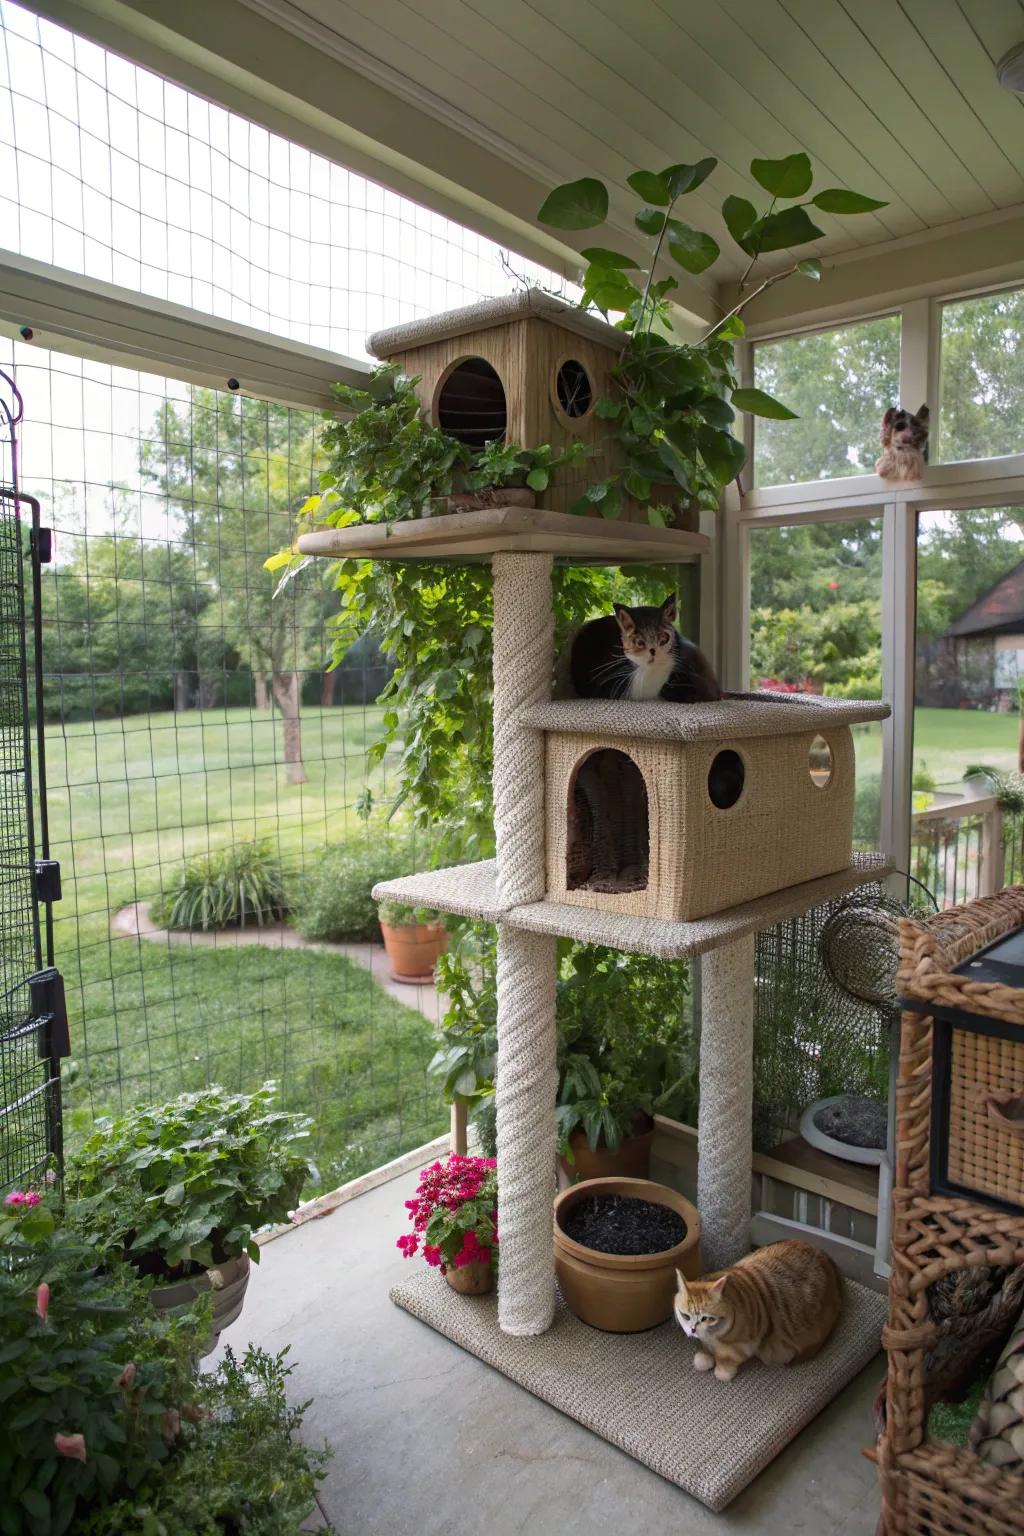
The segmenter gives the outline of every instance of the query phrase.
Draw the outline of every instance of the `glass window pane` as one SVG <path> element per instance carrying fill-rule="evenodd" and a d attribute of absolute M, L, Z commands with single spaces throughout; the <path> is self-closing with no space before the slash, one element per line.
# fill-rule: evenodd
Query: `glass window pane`
<path fill-rule="evenodd" d="M 923 882 L 944 907 L 998 890 L 1004 882 L 1021 879 L 1024 820 L 1020 814 L 1019 733 L 1021 688 L 1024 677 L 1024 507 L 922 512 L 918 520 L 917 623 L 911 873 Z M 1006 799 L 1000 837 L 993 793 Z"/>
<path fill-rule="evenodd" d="M 881 619 L 882 523 L 879 517 L 756 530 L 751 533 L 751 591 L 750 686 L 855 698 L 881 697 Z M 857 774 L 854 838 L 856 848 L 873 849 L 879 846 L 881 763 L 881 725 L 875 723 L 854 728 Z"/>
<path fill-rule="evenodd" d="M 886 407 L 899 401 L 900 317 L 894 315 L 828 330 L 757 344 L 754 349 L 754 384 L 796 411 L 798 420 L 775 421 L 758 418 L 755 424 L 755 484 L 764 486 L 842 477 L 872 472 L 879 452 L 879 423 Z"/>
<path fill-rule="evenodd" d="M 1024 289 L 944 304 L 941 309 L 940 409 L 938 442 L 932 458 L 951 461 L 992 457 L 1024 452 Z"/>

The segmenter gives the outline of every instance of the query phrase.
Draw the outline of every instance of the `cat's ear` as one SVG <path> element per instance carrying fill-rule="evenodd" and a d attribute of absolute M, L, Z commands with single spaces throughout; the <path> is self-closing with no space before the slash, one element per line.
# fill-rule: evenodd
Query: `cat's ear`
<path fill-rule="evenodd" d="M 923 404 L 916 414 L 918 421 L 924 425 L 928 424 L 930 417 L 929 409 L 927 404 Z"/>
<path fill-rule="evenodd" d="M 729 1278 L 728 1273 L 719 1276 L 715 1281 L 709 1283 L 709 1289 L 711 1294 L 716 1297 L 721 1297 Z"/>
<path fill-rule="evenodd" d="M 676 1268 L 676 1275 L 679 1292 L 685 1297 L 689 1296 L 686 1279 L 681 1269 Z"/>
<path fill-rule="evenodd" d="M 661 612 L 664 619 L 671 624 L 675 622 L 677 610 L 676 601 L 676 595 L 672 592 L 666 598 L 661 606 Z"/>
<path fill-rule="evenodd" d="M 613 603 L 613 609 L 623 635 L 627 636 L 633 633 L 635 629 L 635 624 L 632 615 L 627 607 L 619 603 Z"/>

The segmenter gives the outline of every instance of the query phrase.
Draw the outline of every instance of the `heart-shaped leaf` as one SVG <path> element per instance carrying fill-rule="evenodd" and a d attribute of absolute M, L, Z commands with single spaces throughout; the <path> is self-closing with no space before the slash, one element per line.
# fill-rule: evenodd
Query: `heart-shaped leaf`
<path fill-rule="evenodd" d="M 812 200 L 814 206 L 826 212 L 842 215 L 849 215 L 869 212 L 885 207 L 888 203 L 846 189 L 836 188 L 827 188 L 817 193 Z"/>
<path fill-rule="evenodd" d="M 699 428 L 698 437 L 699 450 L 706 466 L 721 484 L 727 484 L 734 479 L 742 468 L 746 458 L 745 445 L 727 433 L 705 424 Z"/>
<path fill-rule="evenodd" d="M 636 261 L 627 255 L 607 248 L 599 247 L 589 247 L 581 250 L 580 255 L 586 260 L 594 265 L 616 269 L 638 269 L 639 265 Z"/>
<path fill-rule="evenodd" d="M 526 477 L 528 487 L 539 493 L 547 489 L 550 479 L 549 470 L 538 467 L 531 470 Z"/>
<path fill-rule="evenodd" d="M 755 159 L 751 162 L 750 171 L 755 180 L 774 197 L 781 198 L 802 197 L 810 188 L 813 178 L 811 162 L 806 153 L 799 152 L 778 160 Z"/>
<path fill-rule="evenodd" d="M 751 387 L 734 390 L 731 397 L 733 405 L 741 411 L 770 419 L 783 420 L 796 419 L 796 413 L 760 389 Z"/>
<path fill-rule="evenodd" d="M 813 223 L 802 206 L 794 206 L 770 215 L 754 224 L 740 243 L 748 253 L 764 253 L 796 246 L 821 238 L 824 232 Z"/>
<path fill-rule="evenodd" d="M 746 334 L 745 323 L 739 315 L 733 315 L 728 318 L 715 333 L 715 338 L 724 341 L 742 339 Z"/>
<path fill-rule="evenodd" d="M 757 220 L 757 212 L 754 206 L 749 200 L 731 195 L 725 199 L 722 205 L 722 214 L 728 230 L 734 241 L 742 246 L 745 235 Z"/>
<path fill-rule="evenodd" d="M 813 280 L 820 280 L 822 275 L 822 264 L 819 258 L 814 257 L 801 259 L 797 265 L 799 273 Z"/>
<path fill-rule="evenodd" d="M 676 219 L 668 219 L 668 240 L 670 254 L 684 269 L 693 274 L 700 274 L 714 263 L 720 254 L 720 249 L 716 241 L 708 234 Z"/>
<path fill-rule="evenodd" d="M 667 526 L 667 521 L 666 510 L 659 504 L 649 504 L 647 508 L 647 516 L 649 525 L 655 527 L 663 528 Z"/>
<path fill-rule="evenodd" d="M 708 157 L 692 165 L 681 163 L 668 167 L 660 173 L 660 179 L 666 183 L 673 199 L 695 190 L 707 179 L 717 166 L 717 159 Z"/>
<path fill-rule="evenodd" d="M 674 196 L 665 178 L 649 171 L 639 170 L 626 177 L 628 185 L 647 203 L 663 206 L 669 204 Z"/>
<path fill-rule="evenodd" d="M 601 223 L 607 218 L 609 202 L 608 191 L 604 184 L 595 178 L 583 178 L 576 181 L 560 185 L 548 195 L 537 216 L 539 222 L 559 229 L 586 229 Z"/>
<path fill-rule="evenodd" d="M 655 208 L 649 207 L 644 207 L 635 214 L 635 222 L 638 228 L 644 233 L 650 235 L 658 235 L 665 225 L 665 215 Z"/>
<path fill-rule="evenodd" d="M 702 418 L 711 425 L 723 430 L 727 430 L 733 422 L 735 413 L 731 407 L 726 401 L 715 395 L 710 395 L 698 402 L 697 408 Z"/>

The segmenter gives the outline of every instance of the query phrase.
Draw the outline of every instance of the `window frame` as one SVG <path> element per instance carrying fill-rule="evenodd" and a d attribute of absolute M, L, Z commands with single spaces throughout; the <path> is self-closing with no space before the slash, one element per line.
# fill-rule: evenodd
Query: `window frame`
<path fill-rule="evenodd" d="M 921 483 L 893 485 L 872 474 L 752 489 L 755 430 L 753 418 L 745 416 L 742 423 L 749 467 L 726 493 L 721 511 L 717 593 L 722 680 L 726 688 L 741 689 L 749 685 L 751 531 L 755 529 L 881 516 L 883 536 L 882 611 L 882 694 L 892 711 L 883 725 L 881 849 L 899 871 L 909 868 L 911 841 L 918 513 L 1024 504 L 1024 452 L 1005 456 L 928 465 Z M 900 401 L 939 401 L 941 350 L 941 309 L 945 304 L 1001 292 L 1024 291 L 1024 282 L 967 283 L 893 306 L 876 297 L 858 306 L 844 305 L 804 326 L 750 325 L 738 349 L 738 372 L 744 385 L 753 383 L 753 348 L 757 343 L 826 330 L 895 313 L 900 315 Z"/>

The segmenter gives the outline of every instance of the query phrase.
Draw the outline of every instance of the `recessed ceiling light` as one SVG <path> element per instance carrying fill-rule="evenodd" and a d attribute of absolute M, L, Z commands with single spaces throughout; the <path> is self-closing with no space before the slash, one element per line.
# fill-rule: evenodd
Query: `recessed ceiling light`
<path fill-rule="evenodd" d="M 1007 90 L 1018 93 L 1024 93 L 1024 42 L 1012 47 L 1001 59 L 996 66 L 999 83 Z"/>

